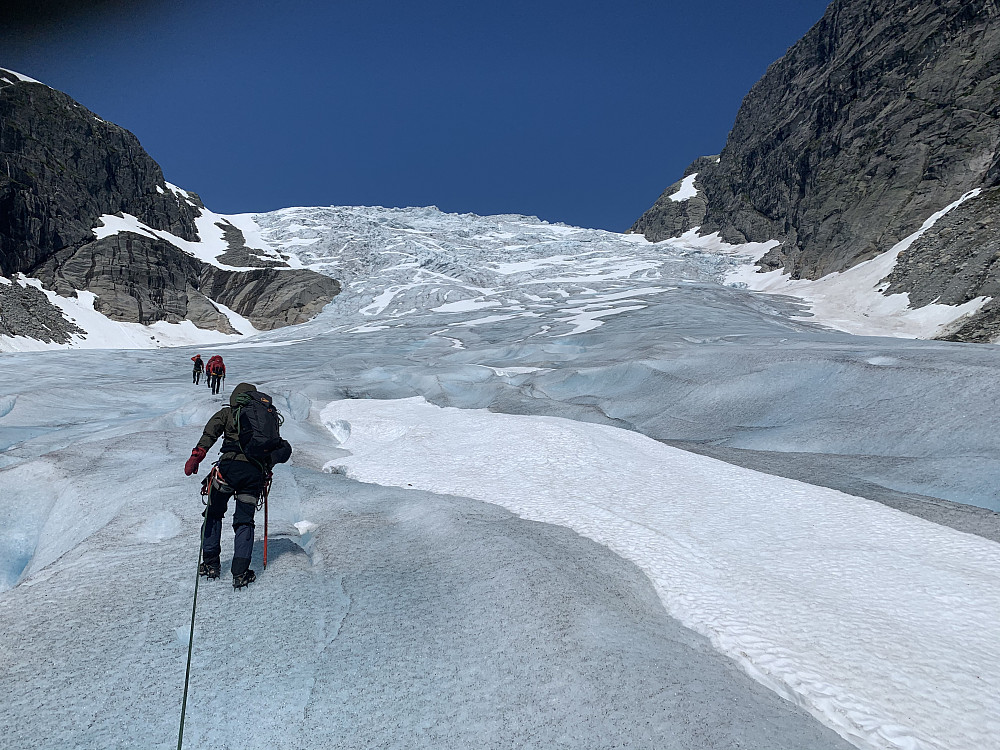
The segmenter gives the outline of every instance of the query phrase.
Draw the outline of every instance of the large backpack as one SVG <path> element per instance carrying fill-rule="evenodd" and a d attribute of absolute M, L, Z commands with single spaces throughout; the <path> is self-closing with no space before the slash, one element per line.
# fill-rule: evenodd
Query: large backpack
<path fill-rule="evenodd" d="M 257 391 L 248 391 L 237 395 L 234 416 L 240 450 L 253 461 L 262 465 L 268 462 L 271 453 L 283 444 L 278 430 L 283 422 L 281 414 L 273 404 L 270 395 Z"/>

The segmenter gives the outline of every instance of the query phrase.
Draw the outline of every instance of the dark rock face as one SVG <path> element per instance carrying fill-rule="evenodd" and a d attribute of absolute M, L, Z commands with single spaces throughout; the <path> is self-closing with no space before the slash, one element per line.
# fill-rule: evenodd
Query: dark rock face
<path fill-rule="evenodd" d="M 0 335 L 11 336 L 27 336 L 46 343 L 52 342 L 62 344 L 69 343 L 73 334 L 84 334 L 83 330 L 64 318 L 61 310 L 49 302 L 45 294 L 36 288 L 12 283 L 0 286 Z"/>
<path fill-rule="evenodd" d="M 96 294 L 95 309 L 113 320 L 148 324 L 162 320 L 173 324 L 188 318 L 200 328 L 213 329 L 228 333 L 235 333 L 225 315 L 216 309 L 200 290 L 202 274 L 214 269 L 164 241 L 125 232 L 76 247 L 68 248 L 52 256 L 33 271 L 44 285 L 65 296 L 72 294 L 72 290 L 85 289 Z"/>
<path fill-rule="evenodd" d="M 188 240 L 198 240 L 194 222 L 200 202 L 195 196 L 190 202 L 163 188 L 165 182 L 159 166 L 145 153 L 134 134 L 102 120 L 64 94 L 41 84 L 20 82 L 10 74 L 0 70 L 0 271 L 4 276 L 29 271 L 60 249 L 92 240 L 97 217 L 105 214 L 130 213 L 155 229 L 165 230 Z"/>
<path fill-rule="evenodd" d="M 718 231 L 729 242 L 782 240 L 761 262 L 765 270 L 782 267 L 795 278 L 815 278 L 844 269 L 884 251 L 919 228 L 923 221 L 973 188 L 1000 187 L 1000 6 L 996 0 L 936 0 L 927 3 L 896 0 L 833 0 L 822 19 L 770 69 L 745 98 L 718 163 L 698 162 L 698 186 L 707 206 L 700 232 Z M 945 256 L 958 257 L 929 238 L 921 244 L 920 261 L 937 272 L 928 276 L 911 268 L 895 280 L 895 291 L 909 291 L 914 305 L 933 299 L 942 282 L 930 276 L 955 275 Z M 632 227 L 654 241 L 671 237 L 682 220 L 683 204 L 668 205 L 662 198 Z M 968 265 L 946 284 L 951 298 L 977 297 L 978 278 Z M 972 208 L 981 198 L 968 202 L 968 216 L 986 211 Z M 986 245 L 987 228 L 975 232 Z M 959 291 L 959 278 L 972 284 Z"/>
<path fill-rule="evenodd" d="M 214 299 L 248 318 L 255 327 L 262 330 L 268 330 L 305 321 L 317 315 L 329 300 L 341 291 L 339 282 L 328 277 L 309 271 L 299 269 L 280 271 L 268 268 L 252 271 L 236 272 L 214 269 L 203 277 L 202 288 Z"/>
<path fill-rule="evenodd" d="M 114 320 L 147 324 L 162 320 L 173 323 L 188 319 L 198 327 L 236 334 L 227 317 L 212 304 L 213 300 L 249 318 L 257 329 L 267 330 L 306 321 L 315 315 L 341 289 L 337 280 L 301 269 L 279 271 L 263 268 L 251 271 L 228 271 L 202 262 L 165 241 L 128 232 L 124 232 L 59 252 L 35 269 L 35 274 L 47 287 L 66 295 L 79 288 L 96 293 L 95 309 Z"/>
<path fill-rule="evenodd" d="M 969 321 L 960 322 L 960 327 L 942 337 L 951 340 L 984 343 L 997 340 L 1000 335 L 1000 187 L 984 191 L 978 198 L 965 202 L 940 219 L 900 256 L 893 271 L 887 278 L 890 283 L 887 293 L 909 292 L 911 306 L 919 307 L 936 302 L 957 305 L 982 296 L 994 298 Z"/>
<path fill-rule="evenodd" d="M 142 323 L 192 321 L 198 326 L 235 334 L 226 316 L 213 305 L 213 299 L 247 316 L 258 328 L 267 329 L 303 322 L 317 313 L 340 290 L 336 280 L 305 270 L 251 272 L 223 270 L 192 257 L 165 240 L 128 232 L 97 239 L 93 231 L 102 215 L 131 214 L 150 227 L 193 242 L 199 239 L 195 222 L 204 207 L 196 194 L 168 189 L 160 169 L 130 132 L 104 121 L 66 95 L 41 84 L 24 82 L 0 69 L 0 275 L 10 277 L 18 273 L 37 278 L 63 296 L 75 296 L 77 289 L 96 293 L 95 309 L 115 320 Z M 262 260 L 246 247 L 242 232 L 230 223 L 221 227 L 231 248 L 219 261 L 240 266 L 287 266 L 273 259 Z M 24 309 L 28 299 L 36 311 L 48 305 L 47 318 L 62 314 L 39 292 L 16 285 L 0 285 L 0 303 L 4 310 Z M 19 334 L 64 343 L 57 333 L 46 339 L 48 329 L 30 325 L 25 316 L 4 317 L 7 335 Z"/>

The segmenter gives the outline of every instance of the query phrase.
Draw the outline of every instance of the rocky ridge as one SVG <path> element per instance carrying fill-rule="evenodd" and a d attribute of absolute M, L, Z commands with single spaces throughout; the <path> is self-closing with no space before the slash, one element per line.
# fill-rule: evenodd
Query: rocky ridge
<path fill-rule="evenodd" d="M 305 269 L 289 269 L 284 260 L 247 247 L 241 230 L 224 220 L 216 225 L 229 248 L 212 263 L 196 258 L 166 239 L 141 232 L 124 231 L 101 237 L 94 233 L 103 216 L 133 216 L 143 225 L 188 242 L 200 242 L 198 220 L 209 214 L 197 194 L 169 186 L 156 162 L 145 152 L 133 134 L 103 120 L 60 91 L 0 69 L 0 276 L 15 279 L 22 275 L 40 280 L 44 288 L 68 298 L 83 290 L 95 293 L 94 308 L 112 320 L 139 323 L 191 321 L 200 328 L 236 334 L 222 305 L 248 318 L 256 328 L 265 330 L 308 320 L 340 291 L 338 281 Z M 18 335 L 65 344 L 78 331 L 40 291 L 17 281 L 0 287 L 0 335 Z"/>
<path fill-rule="evenodd" d="M 815 279 L 879 255 L 918 229 L 924 220 L 974 188 L 983 191 L 900 255 L 888 293 L 908 292 L 913 307 L 937 300 L 951 305 L 981 296 L 993 296 L 1000 283 L 1000 265 L 991 260 L 1000 247 L 1000 227 L 985 220 L 1000 194 L 1000 6 L 995 0 L 938 0 L 928 4 L 895 0 L 833 0 L 822 19 L 776 63 L 747 94 L 719 159 L 698 159 L 685 174 L 697 172 L 698 200 L 670 201 L 682 183 L 674 183 L 631 228 L 654 241 L 673 237 L 695 226 L 732 243 L 782 241 L 759 262 L 762 270 L 784 269 L 794 278 Z M 990 303 L 950 336 L 963 341 L 993 341 L 1000 326 L 1000 304 Z"/>

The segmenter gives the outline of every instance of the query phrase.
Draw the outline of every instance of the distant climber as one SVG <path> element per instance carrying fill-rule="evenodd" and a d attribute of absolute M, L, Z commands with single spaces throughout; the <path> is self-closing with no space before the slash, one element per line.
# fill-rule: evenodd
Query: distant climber
<path fill-rule="evenodd" d="M 223 437 L 219 462 L 204 482 L 210 483 L 205 519 L 203 556 L 198 574 L 214 579 L 220 577 L 221 533 L 223 518 L 227 510 L 229 498 L 235 495 L 233 526 L 235 535 L 234 554 L 231 566 L 234 588 L 242 588 L 256 580 L 255 571 L 249 568 L 254 540 L 254 514 L 271 476 L 271 469 L 275 464 L 287 462 L 293 452 L 290 444 L 280 437 L 279 429 L 283 419 L 269 396 L 258 391 L 253 384 L 239 383 L 231 393 L 229 406 L 225 406 L 210 418 L 184 469 L 187 476 L 197 473 L 199 465 L 218 438 Z"/>
<path fill-rule="evenodd" d="M 211 389 L 213 395 L 217 394 L 221 391 L 222 384 L 225 378 L 226 370 L 222 357 L 219 355 L 214 355 L 209 359 L 205 369 L 208 385 Z"/>
<path fill-rule="evenodd" d="M 199 384 L 201 375 L 205 368 L 205 366 L 200 354 L 198 354 L 191 358 L 193 362 L 193 384 Z"/>

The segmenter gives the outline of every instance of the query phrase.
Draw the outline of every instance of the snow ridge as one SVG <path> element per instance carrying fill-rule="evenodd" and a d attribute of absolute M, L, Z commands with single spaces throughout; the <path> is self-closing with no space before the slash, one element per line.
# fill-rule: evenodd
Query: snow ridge
<path fill-rule="evenodd" d="M 4 68 L 0 68 L 0 71 L 5 72 L 10 74 L 20 81 L 23 82 L 40 84 L 41 85 L 45 85 L 38 81 L 25 75 L 9 69 Z"/>

